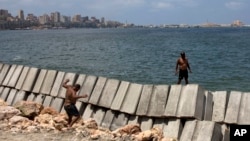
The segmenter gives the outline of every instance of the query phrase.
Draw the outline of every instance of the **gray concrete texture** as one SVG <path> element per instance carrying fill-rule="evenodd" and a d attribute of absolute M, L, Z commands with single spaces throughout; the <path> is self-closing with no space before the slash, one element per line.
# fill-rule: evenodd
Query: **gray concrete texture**
<path fill-rule="evenodd" d="M 61 112 L 65 112 L 63 106 L 65 90 L 62 86 L 63 81 L 70 79 L 69 85 L 73 85 L 77 83 L 82 86 L 77 95 L 87 94 L 88 98 L 82 98 L 77 101 L 77 107 L 82 115 L 83 119 L 93 118 L 97 121 L 98 125 L 114 130 L 127 124 L 140 124 L 141 128 L 145 130 L 155 127 L 161 128 L 166 136 L 177 138 L 180 140 L 202 140 L 205 136 L 207 140 L 228 140 L 229 133 L 228 127 L 231 124 L 250 124 L 250 93 L 234 91 L 229 92 L 225 91 L 221 91 L 211 92 L 204 89 L 197 84 L 181 85 L 163 85 L 139 84 L 102 77 L 98 77 L 90 75 L 61 72 L 54 70 L 49 70 L 30 67 L 19 65 L 12 65 L 0 63 L 0 97 L 11 105 L 20 100 L 28 100 L 37 102 L 46 106 L 50 106 Z"/>

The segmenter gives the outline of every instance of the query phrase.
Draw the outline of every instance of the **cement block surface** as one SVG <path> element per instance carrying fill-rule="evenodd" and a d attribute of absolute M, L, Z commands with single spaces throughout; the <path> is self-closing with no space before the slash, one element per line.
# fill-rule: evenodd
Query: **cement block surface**
<path fill-rule="evenodd" d="M 59 91 L 62 87 L 63 80 L 65 73 L 66 72 L 61 72 L 61 71 L 57 73 L 54 83 L 51 85 L 53 85 L 50 93 L 51 96 L 58 96 L 59 95 Z"/>
<path fill-rule="evenodd" d="M 127 114 L 121 113 L 117 113 L 114 118 L 111 125 L 110 130 L 112 131 L 117 129 L 127 124 L 128 120 L 128 118 L 129 118 Z"/>
<path fill-rule="evenodd" d="M 94 89 L 89 100 L 89 103 L 96 105 L 97 105 L 99 101 L 103 91 L 105 85 L 107 80 L 107 78 L 103 77 L 98 77 L 98 80 L 97 81 Z"/>
<path fill-rule="evenodd" d="M 153 90 L 153 85 L 143 85 L 143 87 L 141 95 L 138 106 L 136 111 L 136 115 L 145 115 L 143 116 L 147 115 L 148 111 L 151 98 L 151 97 Z"/>
<path fill-rule="evenodd" d="M 27 91 L 31 91 L 32 90 L 36 80 L 39 69 L 37 68 L 30 68 L 28 73 L 25 79 L 24 83 L 22 87 L 22 90 Z"/>
<path fill-rule="evenodd" d="M 238 120 L 238 117 L 239 115 L 241 102 L 242 92 L 235 91 L 231 91 L 229 95 L 229 99 L 228 106 L 227 105 L 226 113 L 225 117 L 224 122 L 232 124 L 237 124 Z"/>
<path fill-rule="evenodd" d="M 164 128 L 163 132 L 164 130 L 164 136 L 173 138 L 178 139 L 180 138 L 183 128 L 183 126 L 180 119 L 174 119 L 172 118 L 168 120 L 168 124 L 166 125 L 165 123 Z"/>
<path fill-rule="evenodd" d="M 48 107 L 50 107 L 52 100 L 53 102 L 53 97 L 46 95 L 44 101 L 43 102 L 43 106 Z"/>
<path fill-rule="evenodd" d="M 248 93 L 243 93 L 242 95 L 240 108 L 239 108 L 240 110 L 238 116 L 238 118 L 237 123 L 241 125 L 249 125 L 250 123 L 250 92 L 246 92 Z"/>
<path fill-rule="evenodd" d="M 11 65 L 5 64 L 4 64 L 0 72 L 0 84 L 1 86 L 9 70 L 10 66 Z"/>
<path fill-rule="evenodd" d="M 2 84 L 3 86 L 7 86 L 15 70 L 17 66 L 18 65 L 11 65 L 11 66 L 8 72 L 7 73 L 6 78 L 5 76 L 4 80 Z"/>
<path fill-rule="evenodd" d="M 142 131 L 150 130 L 153 126 L 153 119 L 149 117 L 142 117 L 138 120 L 140 120 L 140 127 Z"/>
<path fill-rule="evenodd" d="M 88 104 L 83 113 L 82 118 L 85 120 L 93 117 L 94 107 L 93 105 L 89 104 Z"/>
<path fill-rule="evenodd" d="M 2 98 L 5 102 L 6 101 L 10 91 L 10 88 L 6 87 L 5 87 L 2 92 L 1 96 L 1 100 Z"/>
<path fill-rule="evenodd" d="M 211 92 L 207 91 L 205 92 L 205 96 L 204 111 L 204 115 L 203 119 L 208 121 L 212 121 L 213 106 L 213 96 Z"/>
<path fill-rule="evenodd" d="M 26 77 L 28 73 L 30 68 L 28 67 L 24 67 L 19 78 L 17 83 L 15 87 L 16 89 L 20 90 L 22 87 L 24 83 Z"/>
<path fill-rule="evenodd" d="M 202 118 L 204 103 L 205 91 L 198 85 L 196 84 L 189 84 L 184 86 L 183 86 L 182 90 L 181 95 L 178 106 L 177 115 L 179 117 L 186 117 L 195 118 L 201 120 Z"/>
<path fill-rule="evenodd" d="M 27 95 L 25 91 L 18 91 L 13 102 L 14 105 L 16 102 L 26 100 L 28 96 L 28 93 Z"/>
<path fill-rule="evenodd" d="M 168 97 L 169 87 L 168 85 L 157 85 L 155 86 L 154 87 L 153 92 L 151 96 L 151 99 L 148 111 L 148 116 L 161 117 L 164 113 L 167 100 Z"/>
<path fill-rule="evenodd" d="M 131 83 L 129 87 L 126 95 L 121 108 L 121 111 L 126 113 L 133 114 L 134 114 L 137 108 L 137 107 L 140 97 L 142 89 L 142 85 L 141 84 Z"/>
<path fill-rule="evenodd" d="M 113 100 L 114 98 L 120 83 L 120 81 L 118 80 L 112 79 L 108 79 L 105 86 L 104 87 L 103 92 L 100 98 L 100 102 L 99 100 L 98 105 L 103 107 L 110 108 Z"/>
<path fill-rule="evenodd" d="M 50 95 L 51 90 L 54 83 L 55 77 L 56 79 L 57 71 L 55 70 L 48 70 L 45 78 L 43 82 L 43 85 L 42 85 L 40 93 Z"/>
<path fill-rule="evenodd" d="M 22 71 L 24 67 L 23 65 L 18 65 L 15 70 L 9 82 L 8 81 L 8 86 L 11 87 L 15 87 L 15 86 L 17 83 Z"/>
<path fill-rule="evenodd" d="M 59 98 L 55 98 L 52 102 L 51 107 L 55 108 L 60 114 L 61 112 L 61 110 L 63 106 L 64 100 L 65 99 Z"/>
<path fill-rule="evenodd" d="M 111 110 L 107 110 L 101 124 L 102 127 L 110 129 L 111 127 L 111 125 L 115 116 L 115 112 Z"/>
<path fill-rule="evenodd" d="M 85 102 L 87 103 L 89 100 L 91 96 L 93 90 L 95 86 L 97 78 L 96 76 L 88 75 L 88 77 L 87 75 L 84 83 L 79 92 L 79 95 L 87 94 L 88 96 L 87 98 L 83 98 L 79 99 L 80 101 Z"/>
<path fill-rule="evenodd" d="M 12 105 L 15 98 L 15 96 L 17 92 L 17 90 L 15 89 L 11 89 L 9 93 L 8 97 L 6 101 L 8 104 L 8 105 Z"/>
<path fill-rule="evenodd" d="M 105 115 L 106 111 L 102 108 L 98 108 L 97 110 L 96 108 L 93 114 L 93 117 L 97 123 L 99 127 L 101 125 Z"/>
<path fill-rule="evenodd" d="M 39 94 L 33 94 L 35 95 L 34 100 L 34 102 L 36 102 L 40 104 L 42 104 L 45 98 L 45 95 Z"/>
<path fill-rule="evenodd" d="M 41 69 L 38 75 L 38 77 L 36 82 L 32 91 L 34 93 L 39 93 L 41 88 L 47 72 L 47 70 L 43 69 Z"/>
<path fill-rule="evenodd" d="M 169 95 L 166 106 L 164 113 L 164 116 L 171 117 L 176 117 L 177 115 L 178 103 L 179 103 L 182 87 L 182 85 L 171 85 Z"/>
<path fill-rule="evenodd" d="M 188 120 L 190 121 L 186 121 L 185 125 L 181 134 L 180 141 L 194 141 L 193 138 L 194 132 L 195 134 L 196 125 L 198 121 L 196 120 Z"/>
<path fill-rule="evenodd" d="M 227 100 L 227 92 L 225 91 L 217 91 L 211 94 L 213 94 L 213 108 L 212 121 L 219 122 L 223 122 L 224 120 L 226 108 Z"/>
<path fill-rule="evenodd" d="M 128 88 L 130 84 L 129 82 L 123 81 L 120 83 L 120 85 L 113 101 L 111 107 L 111 109 L 116 110 L 120 110 L 122 106 L 123 101 L 125 98 Z"/>

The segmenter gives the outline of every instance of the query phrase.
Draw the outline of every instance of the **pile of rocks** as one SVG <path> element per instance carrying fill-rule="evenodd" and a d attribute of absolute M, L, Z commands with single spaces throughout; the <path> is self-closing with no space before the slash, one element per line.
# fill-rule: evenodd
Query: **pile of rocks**
<path fill-rule="evenodd" d="M 19 101 L 12 106 L 10 106 L 4 101 L 0 98 L 0 129 L 4 132 L 8 131 L 9 132 L 18 134 L 35 133 L 53 132 L 56 133 L 65 134 L 70 132 L 72 135 L 72 133 L 80 140 L 115 140 L 142 141 L 177 141 L 177 139 L 169 138 L 163 136 L 163 131 L 159 128 L 155 127 L 149 130 L 141 131 L 139 124 L 130 124 L 112 131 L 108 129 L 104 128 L 98 126 L 97 122 L 93 119 L 89 119 L 85 120 L 81 119 L 76 122 L 71 128 L 67 127 L 67 118 L 68 118 L 66 114 L 58 113 L 54 108 L 50 107 L 45 107 L 38 103 L 31 101 Z"/>

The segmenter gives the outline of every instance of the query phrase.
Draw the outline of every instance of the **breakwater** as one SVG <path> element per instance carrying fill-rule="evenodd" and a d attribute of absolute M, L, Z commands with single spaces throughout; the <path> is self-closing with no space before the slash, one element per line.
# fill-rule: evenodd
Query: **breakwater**
<path fill-rule="evenodd" d="M 114 130 L 127 124 L 135 123 L 139 123 L 142 130 L 147 130 L 156 126 L 160 127 L 164 131 L 164 136 L 177 138 L 181 141 L 202 141 L 206 140 L 211 141 L 229 141 L 230 124 L 250 124 L 250 118 L 249 113 L 250 93 L 245 93 L 237 91 L 218 91 L 212 92 L 203 88 L 197 84 L 181 85 L 145 85 L 101 77 L 89 75 L 43 69 L 20 65 L 0 63 L 0 97 L 10 105 L 20 100 L 28 100 L 37 102 L 46 106 L 50 106 L 61 112 L 65 112 L 63 106 L 65 90 L 61 85 L 65 79 L 70 79 L 69 85 L 77 83 L 82 86 L 78 94 L 88 94 L 88 98 L 78 100 L 76 105 L 84 119 L 90 118 L 94 118 L 100 126 Z"/>

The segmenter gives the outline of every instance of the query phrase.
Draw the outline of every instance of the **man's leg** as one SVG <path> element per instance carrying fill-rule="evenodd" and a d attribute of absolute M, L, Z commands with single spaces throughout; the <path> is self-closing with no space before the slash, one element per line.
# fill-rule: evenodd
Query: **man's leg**
<path fill-rule="evenodd" d="M 75 122 L 80 118 L 80 115 L 76 116 L 74 116 L 73 115 L 72 120 L 69 126 L 72 127 Z"/>

